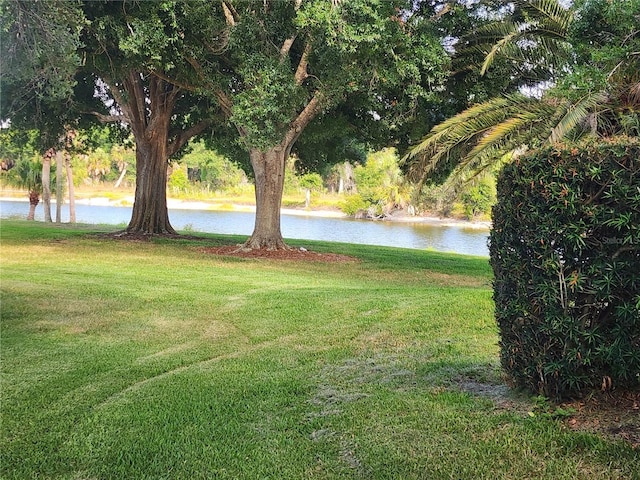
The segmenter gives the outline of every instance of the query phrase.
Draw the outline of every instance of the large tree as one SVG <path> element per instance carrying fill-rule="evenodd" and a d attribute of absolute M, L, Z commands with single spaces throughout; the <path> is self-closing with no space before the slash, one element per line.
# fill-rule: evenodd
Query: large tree
<path fill-rule="evenodd" d="M 177 70 L 184 72 L 186 63 L 181 65 L 179 52 L 185 51 L 188 47 L 183 46 L 184 32 L 175 20 L 181 13 L 179 2 L 140 2 L 125 0 L 121 1 L 83 2 L 83 10 L 88 22 L 83 35 L 85 61 L 84 74 L 93 80 L 108 111 L 92 111 L 93 115 L 104 122 L 117 122 L 129 125 L 136 144 L 136 188 L 132 217 L 125 233 L 132 234 L 175 234 L 169 220 L 166 196 L 167 171 L 169 158 L 177 154 L 189 139 L 203 132 L 211 125 L 212 105 L 207 100 L 172 80 Z"/>
<path fill-rule="evenodd" d="M 280 210 L 286 162 L 296 143 L 313 121 L 319 121 L 341 106 L 350 105 L 341 111 L 364 122 L 383 124 L 391 131 L 415 111 L 418 99 L 428 97 L 441 85 L 447 58 L 437 37 L 433 34 L 430 21 L 413 13 L 413 2 L 401 0 L 378 0 L 322 1 L 307 0 L 247 2 L 224 0 L 217 4 L 187 2 L 196 18 L 188 21 L 195 28 L 184 34 L 200 39 L 190 42 L 191 48 L 184 56 L 203 82 L 207 81 L 206 91 L 218 102 L 233 130 L 236 142 L 248 155 L 255 181 L 256 207 L 255 229 L 244 247 L 273 249 L 286 248 L 280 226 Z M 213 32 L 208 22 L 213 22 L 219 29 L 213 38 L 201 37 L 200 31 Z M 211 42 L 222 38 L 227 39 L 223 48 L 212 47 Z M 216 23 L 220 18 L 226 22 L 223 29 Z"/>

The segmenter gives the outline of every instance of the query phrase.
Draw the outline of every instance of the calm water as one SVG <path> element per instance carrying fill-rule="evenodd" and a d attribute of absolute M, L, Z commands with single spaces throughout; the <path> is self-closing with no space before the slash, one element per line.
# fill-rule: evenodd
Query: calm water
<path fill-rule="evenodd" d="M 283 213 L 281 223 L 284 238 L 315 240 L 433 250 L 481 256 L 488 256 L 487 238 L 489 234 L 487 230 L 454 226 L 437 226 L 418 223 L 405 223 L 289 215 Z M 224 212 L 204 210 L 189 210 L 169 209 L 171 225 L 178 230 L 188 229 L 194 231 L 225 234 L 251 235 L 254 225 L 254 214 L 250 212 Z M 126 225 L 131 217 L 131 207 L 123 207 L 84 205 L 77 204 L 76 209 L 77 223 Z M 17 217 L 26 218 L 29 206 L 27 201 L 0 201 L 0 218 Z M 62 211 L 62 222 L 69 222 L 68 206 L 64 205 Z M 41 205 L 36 208 L 36 220 L 43 221 L 43 210 Z M 55 202 L 52 206 L 52 214 L 55 218 Z"/>

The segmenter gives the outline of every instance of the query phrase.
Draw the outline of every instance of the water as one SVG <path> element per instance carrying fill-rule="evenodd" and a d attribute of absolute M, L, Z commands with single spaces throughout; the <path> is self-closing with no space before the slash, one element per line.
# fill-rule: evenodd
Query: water
<path fill-rule="evenodd" d="M 285 238 L 315 240 L 419 249 L 429 249 L 439 251 L 482 256 L 488 256 L 487 238 L 488 230 L 458 226 L 448 226 L 413 223 L 360 220 L 299 215 L 290 215 L 283 212 L 281 220 L 282 233 Z M 171 225 L 178 230 L 226 234 L 251 235 L 254 225 L 254 214 L 250 212 L 234 212 L 203 210 L 169 209 Z M 131 207 L 124 207 L 76 204 L 76 219 L 78 223 L 123 225 L 127 225 L 131 217 Z M 27 201 L 0 201 L 0 218 L 26 218 L 29 206 Z M 64 205 L 62 212 L 62 222 L 69 222 L 68 206 Z M 43 220 L 43 209 L 39 205 L 36 211 L 36 220 Z M 55 202 L 52 206 L 52 215 L 55 215 Z"/>

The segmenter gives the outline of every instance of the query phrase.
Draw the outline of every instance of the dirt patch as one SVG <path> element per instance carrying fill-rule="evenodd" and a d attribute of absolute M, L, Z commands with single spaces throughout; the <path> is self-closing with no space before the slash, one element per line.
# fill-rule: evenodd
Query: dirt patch
<path fill-rule="evenodd" d="M 573 430 L 594 432 L 613 439 L 623 440 L 631 444 L 633 448 L 640 449 L 640 390 L 631 392 L 621 392 L 594 394 L 586 399 L 560 404 L 561 408 L 575 412 L 564 423 Z"/>
<path fill-rule="evenodd" d="M 339 263 L 350 262 L 358 262 L 357 258 L 345 255 L 330 253 L 313 252 L 303 248 L 295 248 L 274 250 L 260 249 L 246 249 L 241 246 L 235 245 L 230 246 L 210 247 L 205 247 L 198 249 L 204 253 L 225 256 L 230 256 L 244 258 L 261 259 L 282 260 L 310 262 L 335 262 Z"/>
<path fill-rule="evenodd" d="M 204 253 L 223 256 L 256 259 L 284 260 L 306 262 L 328 262 L 335 263 L 358 262 L 359 260 L 355 257 L 339 254 L 314 252 L 302 247 L 298 248 L 293 248 L 273 250 L 263 249 L 249 249 L 245 248 L 241 245 L 224 245 L 226 246 L 207 247 L 203 247 L 198 250 Z M 131 233 L 123 231 L 102 234 L 98 234 L 97 237 L 123 241 L 140 242 L 147 242 L 156 238 L 161 238 L 183 240 L 206 241 L 206 238 L 197 236 L 180 234 L 155 234 L 151 235 Z"/>
<path fill-rule="evenodd" d="M 594 433 L 611 440 L 623 440 L 636 449 L 640 449 L 640 390 L 635 392 L 595 393 L 585 399 L 548 405 L 548 410 L 544 413 L 554 416 L 554 412 L 562 411 L 562 421 L 570 430 Z M 504 384 L 496 384 L 479 382 L 471 379 L 464 379 L 455 383 L 456 388 L 476 396 L 488 398 L 494 402 L 497 408 L 504 410 L 523 412 L 537 410 L 532 401 L 521 394 L 514 392 Z"/>

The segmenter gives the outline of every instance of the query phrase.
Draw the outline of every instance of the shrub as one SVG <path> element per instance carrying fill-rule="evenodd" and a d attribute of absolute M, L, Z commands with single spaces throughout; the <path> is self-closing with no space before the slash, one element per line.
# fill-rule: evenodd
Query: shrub
<path fill-rule="evenodd" d="M 472 219 L 482 216 L 487 216 L 491 213 L 491 209 L 496 200 L 495 193 L 495 183 L 492 176 L 488 175 L 481 179 L 477 184 L 470 187 L 462 193 L 461 198 L 465 214 L 467 218 Z"/>
<path fill-rule="evenodd" d="M 363 198 L 358 194 L 353 194 L 351 195 L 347 195 L 341 203 L 340 201 L 339 207 L 344 213 L 350 216 L 356 215 L 359 211 L 368 209 L 369 204 L 365 202 Z"/>
<path fill-rule="evenodd" d="M 168 181 L 168 186 L 174 193 L 178 193 L 186 191 L 189 186 L 189 182 L 187 173 L 185 168 L 179 165 L 175 165 L 173 170 L 170 175 Z"/>
<path fill-rule="evenodd" d="M 322 192 L 323 188 L 323 180 L 320 174 L 316 173 L 308 173 L 301 176 L 299 181 L 300 183 L 300 188 L 307 189 L 318 192 Z"/>
<path fill-rule="evenodd" d="M 515 385 L 555 398 L 579 394 L 596 387 L 635 387 L 640 380 L 640 141 L 623 138 L 597 143 L 574 145 L 558 145 L 531 153 L 503 169 L 498 182 L 498 201 L 493 210 L 493 226 L 490 236 L 490 259 L 494 274 L 494 296 L 497 322 L 500 331 L 501 363 Z"/>

